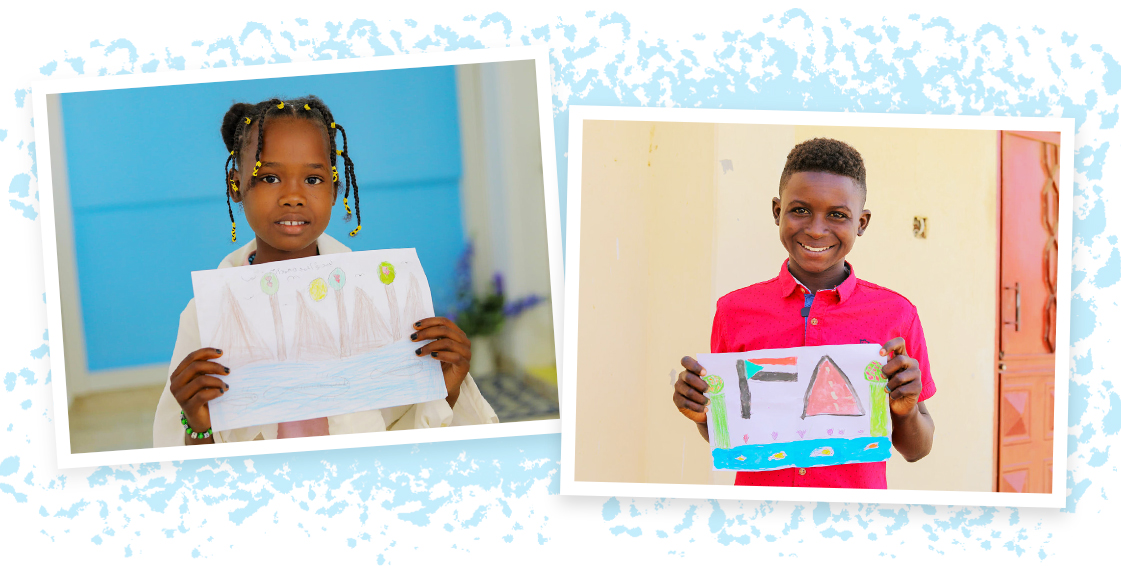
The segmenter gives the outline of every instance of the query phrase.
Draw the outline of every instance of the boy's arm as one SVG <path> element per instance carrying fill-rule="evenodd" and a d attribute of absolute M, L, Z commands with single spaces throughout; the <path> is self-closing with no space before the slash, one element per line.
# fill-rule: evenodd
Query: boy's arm
<path fill-rule="evenodd" d="M 907 461 L 914 462 L 928 455 L 932 447 L 934 428 L 933 419 L 919 398 L 922 390 L 922 376 L 919 362 L 907 355 L 905 339 L 897 336 L 881 348 L 881 355 L 892 355 L 891 359 L 883 366 L 883 372 L 888 381 L 886 386 L 888 393 L 892 423 L 892 444 Z"/>

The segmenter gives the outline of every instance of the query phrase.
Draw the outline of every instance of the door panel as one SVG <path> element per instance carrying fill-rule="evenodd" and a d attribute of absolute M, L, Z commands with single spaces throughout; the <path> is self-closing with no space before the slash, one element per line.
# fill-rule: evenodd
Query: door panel
<path fill-rule="evenodd" d="M 1058 150 L 1058 133 L 1014 132 L 1001 132 L 1000 153 L 1000 272 L 997 375 L 996 460 L 997 490 L 1049 494 L 1051 487 L 1054 416 L 1054 357 L 1057 262 Z"/>

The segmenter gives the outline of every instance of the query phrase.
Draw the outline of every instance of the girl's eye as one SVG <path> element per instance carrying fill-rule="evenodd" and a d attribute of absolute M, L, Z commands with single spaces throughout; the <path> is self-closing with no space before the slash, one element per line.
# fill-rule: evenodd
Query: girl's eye
<path fill-rule="evenodd" d="M 307 183 L 311 185 L 316 185 L 320 184 L 324 182 L 323 179 L 313 176 L 312 177 L 308 177 L 305 181 Z"/>
<path fill-rule="evenodd" d="M 272 184 L 273 183 L 279 183 L 279 178 L 275 175 L 270 174 L 259 177 L 263 182 Z"/>

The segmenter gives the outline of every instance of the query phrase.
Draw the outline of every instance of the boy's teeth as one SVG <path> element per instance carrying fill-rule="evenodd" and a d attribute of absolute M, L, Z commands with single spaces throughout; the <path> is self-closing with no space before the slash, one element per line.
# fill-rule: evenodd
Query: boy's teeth
<path fill-rule="evenodd" d="M 828 248 L 832 246 L 827 247 L 817 248 L 809 246 L 803 244 L 803 247 L 810 251 L 815 252 L 819 252 L 827 250 Z"/>

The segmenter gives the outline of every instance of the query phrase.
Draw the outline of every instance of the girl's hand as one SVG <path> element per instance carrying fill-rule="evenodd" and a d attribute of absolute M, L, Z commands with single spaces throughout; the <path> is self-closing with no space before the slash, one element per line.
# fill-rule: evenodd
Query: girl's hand
<path fill-rule="evenodd" d="M 674 388 L 673 400 L 680 413 L 697 424 L 700 434 L 708 441 L 707 415 L 709 399 L 705 394 L 709 386 L 703 378 L 707 371 L 693 358 L 686 356 L 680 361 L 684 369 L 679 375 Z"/>
<path fill-rule="evenodd" d="M 202 348 L 187 355 L 170 377 L 170 390 L 181 407 L 191 429 L 200 433 L 209 430 L 211 426 L 208 402 L 224 394 L 230 388 L 224 381 L 210 374 L 229 375 L 229 368 L 209 360 L 222 356 L 222 351 L 211 348 Z M 190 444 L 213 443 L 213 437 L 205 439 L 193 439 L 185 434 L 186 442 Z"/>
<path fill-rule="evenodd" d="M 469 370 L 471 357 L 470 342 L 465 333 L 452 321 L 443 317 L 433 317 L 420 320 L 413 325 L 416 330 L 411 336 L 411 341 L 435 340 L 415 351 L 418 356 L 430 356 L 440 361 L 448 393 L 447 402 L 453 408 L 460 393 L 460 387 Z"/>
<path fill-rule="evenodd" d="M 888 355 L 892 356 L 882 369 L 882 373 L 888 380 L 886 385 L 888 394 L 891 412 L 898 416 L 908 416 L 916 409 L 922 388 L 921 377 L 921 372 L 918 361 L 907 355 L 905 341 L 903 337 L 897 337 L 885 343 L 880 351 L 881 355 Z"/>

